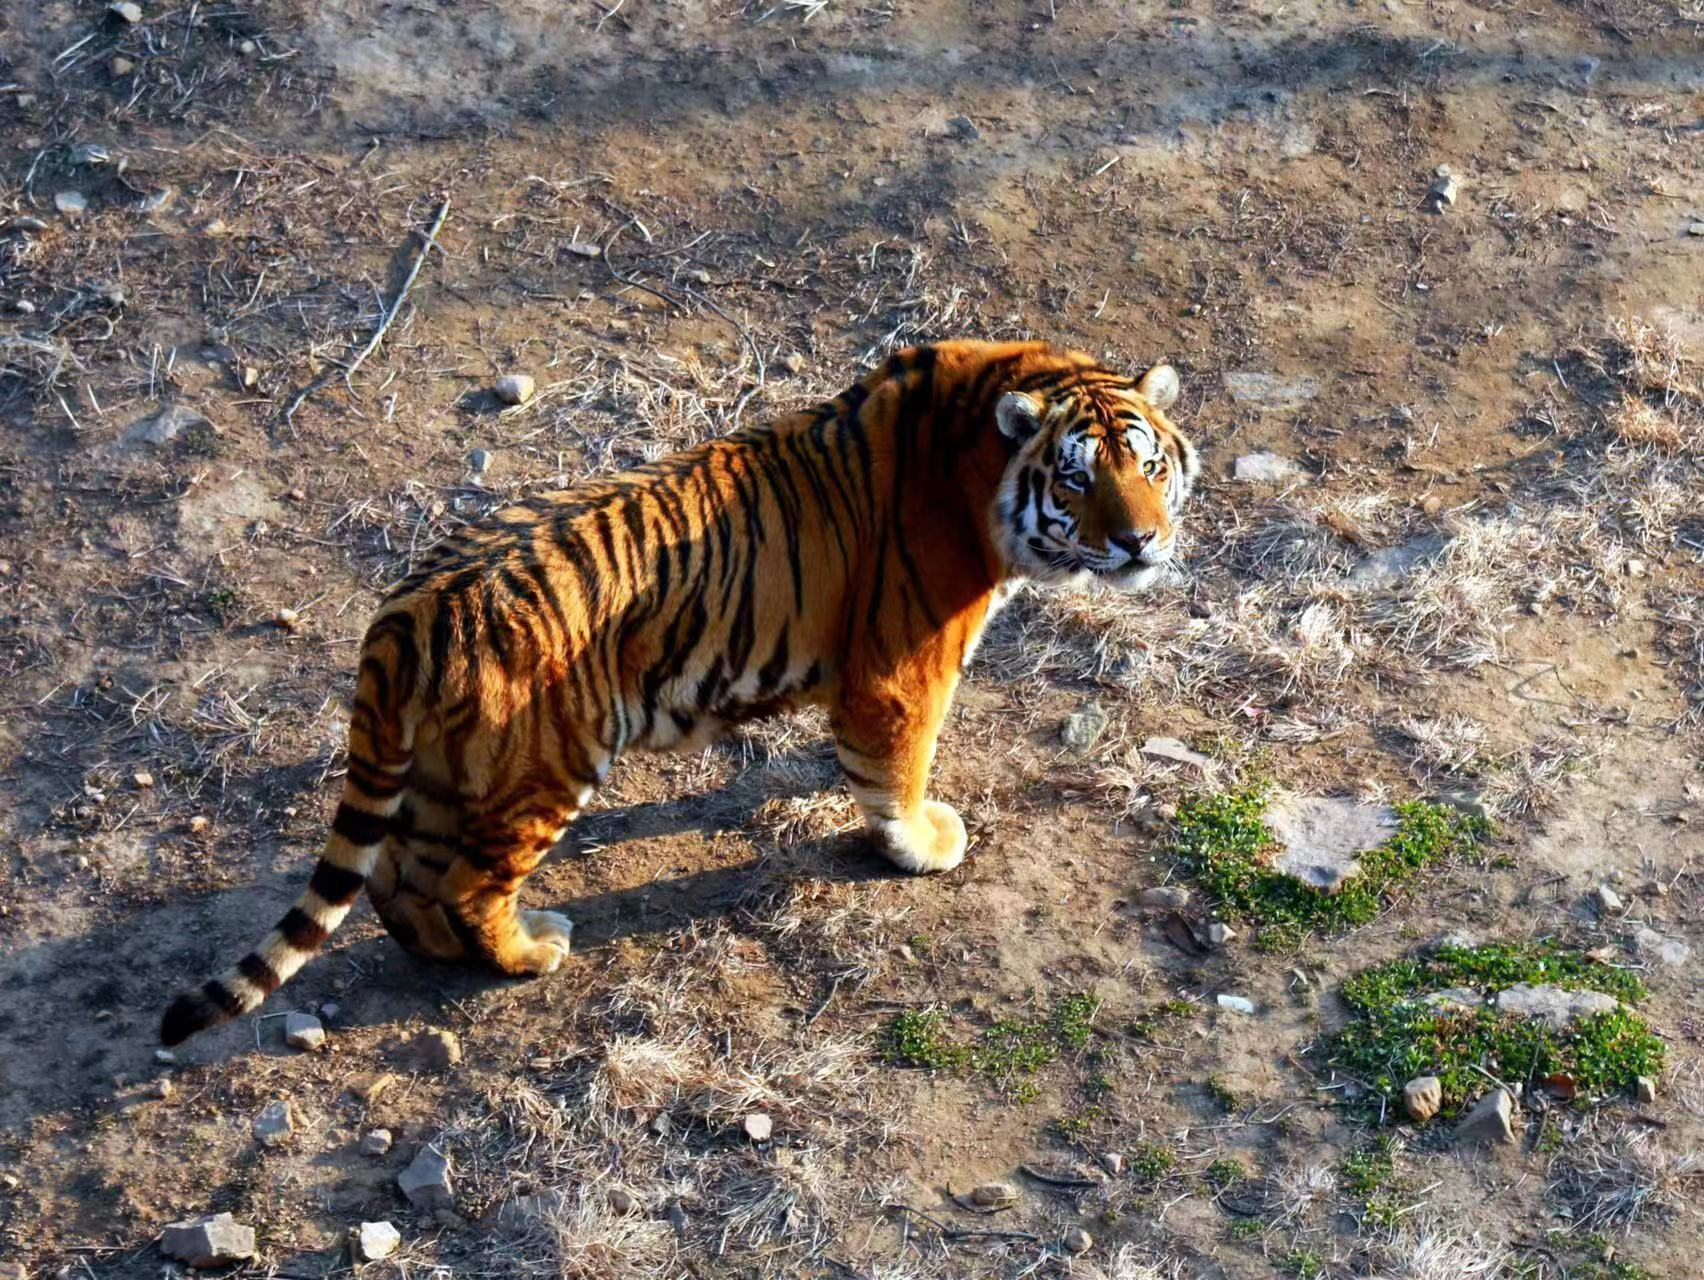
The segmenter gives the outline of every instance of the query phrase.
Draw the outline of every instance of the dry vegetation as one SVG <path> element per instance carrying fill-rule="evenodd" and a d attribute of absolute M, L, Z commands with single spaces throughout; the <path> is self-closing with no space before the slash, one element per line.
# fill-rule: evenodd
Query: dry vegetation
<path fill-rule="evenodd" d="M 0 1257 L 37 1276 L 158 1277 L 163 1224 L 222 1209 L 260 1230 L 255 1276 L 347 1275 L 352 1223 L 393 1219 L 404 1247 L 359 1276 L 956 1278 L 1662 1280 L 1692 1276 L 1704 1185 L 1698 965 L 1704 784 L 1704 334 L 1696 8 L 1623 0 L 1518 8 L 1039 4 L 479 4 L 382 9 L 361 0 L 162 6 L 129 25 L 96 4 L 53 0 L 0 14 L 0 780 Z M 1184 371 L 1180 416 L 1210 460 L 1175 579 L 1145 598 L 1023 591 L 993 625 L 940 746 L 938 790 L 967 816 L 975 857 L 943 880 L 893 880 L 861 846 L 819 715 L 760 724 L 696 757 L 629 761 L 527 893 L 577 919 L 579 953 L 554 980 L 515 986 L 409 961 L 363 915 L 258 1019 L 156 1062 L 150 1037 L 163 995 L 229 957 L 287 900 L 325 829 L 357 636 L 378 592 L 442 536 L 522 495 L 627 466 L 831 393 L 888 349 L 945 334 L 1056 337 L 1134 367 L 1164 354 Z M 1341 984 L 1444 930 L 1588 951 L 1649 988 L 1640 1010 L 1669 1053 L 1655 1104 L 1560 1105 L 1523 1093 L 1521 1143 L 1493 1154 L 1455 1150 L 1446 1125 L 1378 1127 L 1367 1089 L 1317 1052 L 1349 1016 Z M 1199 944 L 1215 903 L 1144 912 L 1143 889 L 1191 883 L 1170 851 L 1178 802 L 1253 785 L 1393 800 L 1439 797 L 1497 818 L 1500 838 L 1381 899 L 1374 923 L 1285 952 Z M 411 1210 L 394 1179 L 423 1143 L 451 1155 L 455 1211 Z M 889 1029 L 904 1015 L 963 1051 L 932 1071 L 896 1061 Z M 297 1055 L 280 1044 L 279 1013 L 334 1004 L 329 1053 Z M 427 1025 L 455 1030 L 467 1056 L 448 1072 L 419 1069 L 409 1043 Z M 1268 449 L 1300 465 L 1293 484 L 1237 483 L 1232 460 Z M 273 1097 L 296 1108 L 294 1140 L 263 1150 L 248 1124 Z M 973 1213 L 957 1194 L 998 1178 L 1020 1189 L 1011 1208 Z M 1459 203 L 1439 213 L 1424 198 L 1441 162 L 1464 178 Z M 537 379 L 532 400 L 504 408 L 489 388 L 511 369 Z M 1072 748 L 1062 726 L 1094 707 L 1105 729 Z M 1049 1031 L 1060 1008 L 1094 1011 L 1069 1038 Z M 377 1126 L 396 1135 L 387 1157 L 357 1152 Z M 1283 407 L 1249 399 L 1248 385 L 1289 387 Z M 1202 760 L 1147 749 L 1176 737 Z"/>

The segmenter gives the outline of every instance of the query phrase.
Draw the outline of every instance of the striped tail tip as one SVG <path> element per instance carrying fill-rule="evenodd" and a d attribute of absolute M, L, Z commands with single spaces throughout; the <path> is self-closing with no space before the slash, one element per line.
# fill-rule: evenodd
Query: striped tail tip
<path fill-rule="evenodd" d="M 242 1001 L 220 981 L 213 979 L 200 988 L 183 992 L 176 996 L 166 1010 L 161 1020 L 160 1037 L 163 1046 L 175 1046 L 202 1031 L 229 1021 L 244 1011 Z"/>

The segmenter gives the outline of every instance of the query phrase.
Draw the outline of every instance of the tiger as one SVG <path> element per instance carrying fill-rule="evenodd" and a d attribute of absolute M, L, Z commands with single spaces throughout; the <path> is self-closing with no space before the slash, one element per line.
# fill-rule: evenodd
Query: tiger
<path fill-rule="evenodd" d="M 175 996 L 160 1024 L 167 1046 L 256 1008 L 325 944 L 364 887 L 383 927 L 406 949 L 434 960 L 479 962 L 512 977 L 551 974 L 569 955 L 573 924 L 558 912 L 520 908 L 519 890 L 628 750 L 698 750 L 731 726 L 808 704 L 826 708 L 840 766 L 875 849 L 906 873 L 944 873 L 966 856 L 966 826 L 953 808 L 926 795 L 938 735 L 961 676 L 991 615 L 1023 581 L 1144 589 L 1175 561 L 1178 517 L 1199 473 L 1198 453 L 1166 414 L 1180 395 L 1177 371 L 1160 362 L 1137 378 L 1044 342 L 943 341 L 898 351 L 832 400 L 619 473 L 520 501 L 437 545 L 385 598 L 361 644 L 347 738 L 347 773 L 323 851 L 302 894 L 272 931 L 228 973 Z"/>

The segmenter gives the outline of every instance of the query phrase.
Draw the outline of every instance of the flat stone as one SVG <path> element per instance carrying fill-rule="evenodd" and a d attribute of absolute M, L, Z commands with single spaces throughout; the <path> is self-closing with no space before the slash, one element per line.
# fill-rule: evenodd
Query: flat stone
<path fill-rule="evenodd" d="M 446 1071 L 460 1064 L 463 1054 L 461 1043 L 455 1033 L 441 1028 L 431 1028 L 412 1037 L 402 1048 L 398 1060 L 413 1070 L 438 1073 Z"/>
<path fill-rule="evenodd" d="M 53 207 L 68 218 L 80 218 L 89 211 L 89 198 L 80 191 L 56 191 L 53 197 Z"/>
<path fill-rule="evenodd" d="M 1282 846 L 1273 863 L 1275 869 L 1322 893 L 1335 894 L 1360 870 L 1359 855 L 1385 843 L 1397 831 L 1397 816 L 1391 808 L 1336 798 L 1289 796 L 1270 804 L 1262 820 Z"/>
<path fill-rule="evenodd" d="M 1093 1247 L 1093 1239 L 1089 1232 L 1080 1227 L 1073 1227 L 1065 1233 L 1062 1242 L 1065 1250 L 1073 1254 L 1083 1254 Z"/>
<path fill-rule="evenodd" d="M 1009 1182 L 993 1182 L 976 1186 L 970 1193 L 969 1198 L 973 1204 L 983 1207 L 1002 1207 L 1015 1203 L 1018 1197 L 1017 1189 Z"/>
<path fill-rule="evenodd" d="M 484 474 L 489 470 L 492 460 L 491 452 L 482 448 L 471 450 L 469 457 L 469 467 L 476 474 Z"/>
<path fill-rule="evenodd" d="M 397 1078 L 393 1073 L 385 1072 L 361 1074 L 349 1080 L 345 1087 L 346 1093 L 354 1100 L 371 1105 L 396 1082 Z"/>
<path fill-rule="evenodd" d="M 1203 931 L 1203 939 L 1210 947 L 1222 947 L 1238 936 L 1237 932 L 1230 924 L 1220 921 L 1212 921 L 1207 924 Z"/>
<path fill-rule="evenodd" d="M 1554 1031 L 1565 1031 L 1581 1018 L 1617 1010 L 1621 1003 L 1614 997 L 1601 992 L 1586 990 L 1571 991 L 1551 984 L 1518 984 L 1497 993 L 1495 1007 L 1499 1013 L 1545 1021 Z"/>
<path fill-rule="evenodd" d="M 131 0 L 123 0 L 123 2 L 109 4 L 108 8 L 110 12 L 128 24 L 136 24 L 142 22 L 144 14 L 141 6 Z"/>
<path fill-rule="evenodd" d="M 397 1176 L 398 1185 L 409 1202 L 417 1208 L 429 1211 L 453 1208 L 453 1186 L 450 1166 L 446 1157 L 433 1145 L 422 1146 L 408 1167 Z"/>
<path fill-rule="evenodd" d="M 163 1232 L 161 1247 L 166 1256 L 196 1268 L 222 1267 L 253 1258 L 255 1254 L 255 1234 L 253 1228 L 236 1222 L 229 1212 L 200 1216 L 168 1225 Z"/>
<path fill-rule="evenodd" d="M 1460 1009 L 1470 1011 L 1476 1011 L 1486 1006 L 1486 1000 L 1477 989 L 1462 987 L 1454 987 L 1431 992 L 1421 998 L 1421 1003 L 1440 1009 Z"/>
<path fill-rule="evenodd" d="M 1104 735 L 1109 723 L 1108 715 L 1097 704 L 1089 703 L 1071 712 L 1066 718 L 1061 730 L 1061 740 L 1068 749 L 1079 752 L 1086 752 Z"/>
<path fill-rule="evenodd" d="M 585 241 L 570 241 L 564 247 L 569 254 L 585 258 L 596 258 L 602 255 L 602 247 L 595 242 Z"/>
<path fill-rule="evenodd" d="M 1513 1102 L 1507 1090 L 1496 1089 L 1480 1098 L 1455 1130 L 1455 1140 L 1462 1145 L 1511 1144 L 1516 1140 L 1513 1130 Z"/>
<path fill-rule="evenodd" d="M 403 1240 L 399 1231 L 390 1221 L 362 1222 L 353 1234 L 352 1243 L 357 1262 L 374 1262 L 388 1257 L 400 1247 Z"/>
<path fill-rule="evenodd" d="M 960 115 L 949 118 L 946 122 L 947 130 L 955 137 L 969 141 L 978 140 L 981 136 L 980 132 L 971 119 L 967 116 Z"/>
<path fill-rule="evenodd" d="M 1639 1103 L 1647 1105 L 1654 1104 L 1657 1099 L 1657 1088 L 1655 1078 L 1648 1076 L 1637 1076 L 1635 1082 L 1635 1097 Z"/>
<path fill-rule="evenodd" d="M 1204 773 L 1211 772 L 1215 766 L 1212 759 L 1187 747 L 1183 742 L 1174 738 L 1157 736 L 1146 739 L 1141 749 L 1143 755 L 1189 765 Z"/>
<path fill-rule="evenodd" d="M 1287 484 L 1307 483 L 1311 477 L 1305 469 L 1293 461 L 1275 453 L 1263 451 L 1237 457 L 1233 465 L 1233 480 L 1246 483 Z"/>
<path fill-rule="evenodd" d="M 569 1203 L 568 1194 L 562 1191 L 551 1191 L 543 1193 L 523 1195 L 504 1201 L 486 1214 L 485 1221 L 507 1231 L 525 1231 L 541 1223 L 548 1223 L 562 1213 Z"/>
<path fill-rule="evenodd" d="M 754 1113 L 744 1117 L 743 1128 L 748 1138 L 755 1142 L 766 1142 L 771 1139 L 773 1131 L 773 1121 L 769 1115 L 762 1113 Z"/>
<path fill-rule="evenodd" d="M 176 403 L 167 403 L 153 413 L 131 423 L 121 438 L 125 445 L 144 444 L 158 446 L 168 444 L 190 429 L 203 424 L 211 425 L 204 415 L 195 410 Z"/>
<path fill-rule="evenodd" d="M 389 1153 L 393 1145 L 393 1135 L 389 1129 L 379 1128 L 370 1131 L 363 1135 L 359 1147 L 361 1154 L 372 1157 L 381 1157 Z"/>
<path fill-rule="evenodd" d="M 1674 967 L 1686 963 L 1691 954 L 1691 948 L 1685 941 L 1666 936 L 1648 927 L 1642 927 L 1635 935 L 1635 944 L 1640 954 L 1665 966 Z"/>
<path fill-rule="evenodd" d="M 1436 558 L 1452 541 L 1444 534 L 1430 534 L 1403 544 L 1374 551 L 1362 559 L 1349 574 L 1350 584 L 1365 589 L 1388 589 L 1401 583 L 1419 566 Z"/>
<path fill-rule="evenodd" d="M 607 1197 L 607 1202 L 611 1210 L 620 1215 L 626 1215 L 632 1213 L 637 1207 L 637 1201 L 630 1191 L 620 1187 L 610 1188 Z"/>
<path fill-rule="evenodd" d="M 1411 1120 L 1423 1123 L 1437 1114 L 1442 1102 L 1441 1082 L 1438 1077 L 1427 1075 L 1410 1080 L 1404 1087 L 1402 1095 L 1403 1110 Z"/>
<path fill-rule="evenodd" d="M 1126 1166 L 1126 1157 L 1120 1152 L 1105 1152 L 1099 1158 L 1099 1162 L 1104 1170 L 1111 1176 L 1116 1177 L 1122 1176 Z"/>
<path fill-rule="evenodd" d="M 1600 913 L 1604 915 L 1611 915 L 1620 913 L 1624 908 L 1624 904 L 1619 894 L 1607 884 L 1600 884 L 1595 891 L 1594 900 Z"/>
<path fill-rule="evenodd" d="M 276 1147 L 287 1143 L 294 1133 L 294 1120 L 290 1100 L 278 1099 L 269 1103 L 257 1114 L 252 1123 L 252 1132 L 257 1141 L 267 1147 Z"/>
<path fill-rule="evenodd" d="M 1162 886 L 1144 889 L 1139 897 L 1139 904 L 1145 908 L 1168 909 L 1180 909 L 1188 905 L 1190 898 L 1189 890 L 1180 886 Z"/>
<path fill-rule="evenodd" d="M 322 1022 L 314 1015 L 292 1012 L 285 1017 L 284 1037 L 287 1044 L 302 1051 L 317 1051 L 325 1044 L 326 1034 Z"/>
<path fill-rule="evenodd" d="M 1256 1011 L 1256 1007 L 1253 1002 L 1245 997 L 1232 994 L 1219 994 L 1216 998 L 1216 1002 L 1220 1008 L 1245 1015 L 1253 1015 Z"/>
<path fill-rule="evenodd" d="M 1460 181 L 1452 174 L 1445 173 L 1439 176 L 1429 188 L 1428 197 L 1436 208 L 1452 207 L 1456 204 L 1460 189 Z"/>
<path fill-rule="evenodd" d="M 1284 412 L 1300 409 L 1318 396 L 1320 389 L 1318 380 L 1310 376 L 1287 378 L 1261 371 L 1235 371 L 1224 374 L 1225 387 L 1236 401 L 1262 410 Z"/>

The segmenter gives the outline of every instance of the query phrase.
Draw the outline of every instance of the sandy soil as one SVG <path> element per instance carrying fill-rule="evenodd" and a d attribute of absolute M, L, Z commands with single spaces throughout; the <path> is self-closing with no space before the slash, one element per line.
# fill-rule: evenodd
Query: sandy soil
<path fill-rule="evenodd" d="M 1693 1276 L 1701 1213 L 1704 615 L 1696 377 L 1704 337 L 1704 13 L 1688 4 L 1054 3 L 301 3 L 153 5 L 131 26 L 94 4 L 44 0 L 0 17 L 0 549 L 0 1256 L 42 1276 L 157 1277 L 164 1223 L 225 1209 L 259 1230 L 257 1275 L 330 1276 L 354 1222 L 395 1220 L 404 1250 L 362 1274 L 632 1276 Z M 1210 474 L 1191 515 L 1190 580 L 1140 600 L 1025 595 L 996 624 L 941 745 L 937 791 L 967 814 L 975 857 L 940 880 L 895 879 L 859 842 L 819 723 L 788 719 L 689 758 L 630 761 L 527 892 L 576 919 L 578 955 L 553 979 L 519 986 L 412 961 L 362 911 L 265 1013 L 156 1061 L 152 1035 L 165 998 L 234 957 L 296 892 L 330 816 L 354 646 L 378 594 L 436 537 L 521 493 L 634 462 L 835 391 L 892 346 L 958 334 L 1048 336 L 1136 368 L 1171 359 Z M 1654 1107 L 1611 1100 L 1500 1156 L 1459 1154 L 1441 1133 L 1398 1130 L 1406 1210 L 1394 1224 L 1366 1219 L 1333 1172 L 1370 1131 L 1346 1088 L 1307 1051 L 1342 1015 L 1339 981 L 1444 929 L 1603 946 L 1646 974 L 1670 1060 Z M 1258 776 L 1285 788 L 1398 797 L 1476 786 L 1506 815 L 1488 858 L 1425 878 L 1372 927 L 1294 955 L 1182 952 L 1133 900 L 1172 874 L 1160 811 L 1188 791 Z M 1089 991 L 1102 1000 L 1091 1050 L 1050 1065 L 1022 1104 L 982 1080 L 887 1066 L 876 1039 L 895 1011 L 934 1006 L 971 1030 Z M 378 352 L 285 419 L 293 394 L 364 343 L 446 198 L 445 229 Z M 425 1141 L 452 1152 L 457 1209 L 434 1219 L 402 1201 L 394 1176 Z M 1150 1142 L 1175 1154 L 1169 1173 L 1066 1188 L 1024 1179 L 1020 1164 L 1082 1172 Z M 1364 589 L 1350 575 L 1372 550 L 1447 536 L 1443 562 Z M 1019 1205 L 991 1220 L 963 1212 L 946 1193 L 997 1176 L 1022 1183 Z M 1628 395 L 1645 397 L 1695 434 L 1655 448 L 1628 438 Z M 324 1054 L 284 1047 L 280 1014 L 336 1002 Z M 449 1071 L 422 1070 L 408 1043 L 426 1026 L 454 1030 L 467 1056 Z M 1299 462 L 1301 483 L 1235 483 L 1233 459 L 1262 449 Z M 1647 386 L 1625 355 L 1640 322 L 1661 335 L 1673 378 Z M 274 1097 L 296 1108 L 294 1140 L 263 1150 L 249 1122 Z M 1215 1193 L 1202 1171 L 1230 1155 L 1254 1172 L 1255 1204 Z M 1061 746 L 1064 717 L 1093 701 L 1110 723 L 1086 754 Z M 1210 751 L 1212 778 L 1139 752 L 1153 734 Z M 536 400 L 502 411 L 488 387 L 511 369 L 538 379 Z M 1131 1021 L 1178 997 L 1195 1011 L 1148 1038 Z M 554 1194 L 544 1219 L 495 1220 L 518 1196 Z M 740 1129 L 750 1111 L 774 1116 L 777 1141 L 756 1149 Z M 1692 960 L 1664 965 L 1643 930 L 1690 945 Z M 1461 181 L 1453 207 L 1426 199 L 1442 164 Z M 1579 1170 L 1608 1170 L 1609 1188 L 1582 1210 Z M 1612 876 L 1626 909 L 1600 916 L 1589 895 Z M 357 1153 L 374 1126 L 395 1134 L 391 1155 Z M 1253 999 L 1255 1018 L 1213 1009 L 1221 991 Z M 1096 1237 L 1080 1259 L 1057 1244 L 1073 1224 Z"/>

